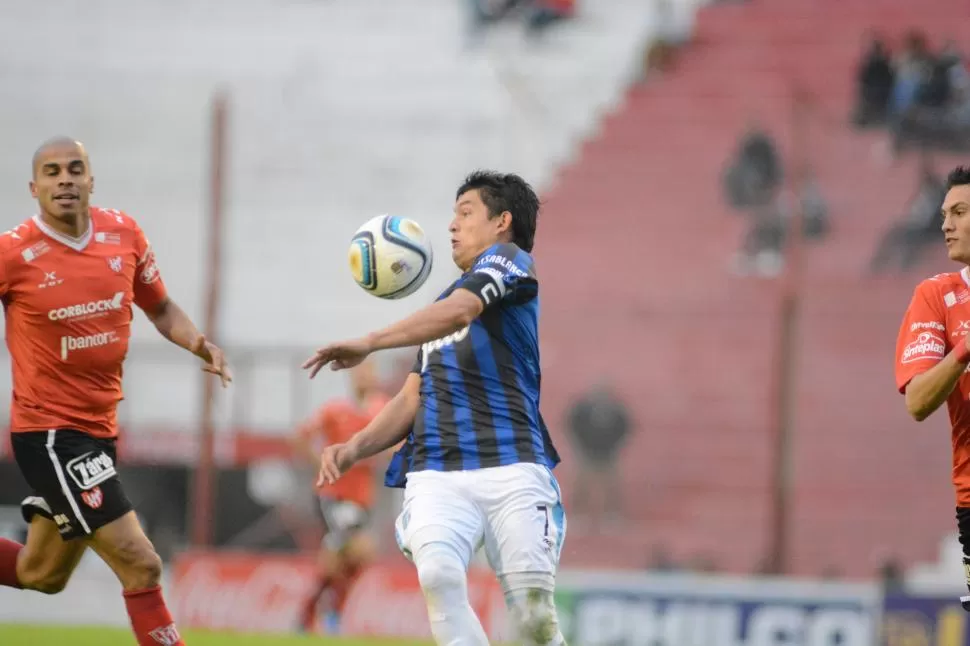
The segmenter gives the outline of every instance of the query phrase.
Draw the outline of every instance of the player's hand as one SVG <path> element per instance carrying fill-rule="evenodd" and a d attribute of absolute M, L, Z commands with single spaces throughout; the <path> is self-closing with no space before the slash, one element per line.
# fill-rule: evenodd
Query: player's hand
<path fill-rule="evenodd" d="M 203 371 L 220 377 L 221 383 L 225 389 L 232 380 L 232 375 L 222 350 L 214 344 L 207 341 L 204 336 L 201 336 L 192 352 L 206 363 L 202 368 Z"/>
<path fill-rule="evenodd" d="M 353 367 L 361 363 L 373 351 L 370 343 L 365 337 L 336 343 L 318 349 L 315 354 L 306 360 L 302 365 L 303 370 L 309 369 L 311 380 L 324 367 L 330 363 L 331 370 L 336 371 Z"/>
<path fill-rule="evenodd" d="M 317 481 L 317 487 L 335 483 L 346 471 L 350 469 L 357 460 L 356 451 L 351 443 L 327 445 L 320 456 L 320 468 Z"/>

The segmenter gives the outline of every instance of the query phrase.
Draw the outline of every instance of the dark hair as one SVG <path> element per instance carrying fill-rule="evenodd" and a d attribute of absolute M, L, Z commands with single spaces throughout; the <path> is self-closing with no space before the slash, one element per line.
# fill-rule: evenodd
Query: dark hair
<path fill-rule="evenodd" d="M 946 182 L 946 189 L 949 190 L 955 186 L 970 185 L 970 166 L 958 166 L 949 173 Z"/>
<path fill-rule="evenodd" d="M 506 211 L 510 212 L 512 217 L 512 242 L 525 251 L 530 253 L 533 248 L 540 201 L 534 189 L 521 177 L 515 174 L 505 174 L 492 171 L 475 171 L 466 177 L 456 193 L 456 199 L 470 190 L 478 190 L 481 198 L 488 210 L 489 218 L 494 218 Z"/>

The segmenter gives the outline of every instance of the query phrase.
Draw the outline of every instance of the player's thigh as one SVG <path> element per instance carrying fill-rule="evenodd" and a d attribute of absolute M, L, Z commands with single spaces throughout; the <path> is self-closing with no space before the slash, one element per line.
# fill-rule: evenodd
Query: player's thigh
<path fill-rule="evenodd" d="M 96 438 L 71 428 L 12 434 L 11 439 L 15 458 L 25 478 L 38 497 L 44 500 L 64 540 L 91 536 L 97 529 L 122 517 L 133 508 L 124 492 L 115 465 L 116 456 L 114 441 Z"/>
<path fill-rule="evenodd" d="M 40 514 L 34 514 L 31 519 L 25 544 L 18 559 L 17 568 L 18 579 L 26 587 L 49 593 L 58 592 L 66 585 L 87 547 L 83 540 L 63 540 L 56 524 L 49 518 Z"/>
<path fill-rule="evenodd" d="M 566 531 L 566 519 L 558 484 L 549 469 L 535 464 L 517 464 L 482 471 L 478 489 L 481 493 L 480 501 L 485 511 L 486 520 L 484 543 L 489 562 L 498 576 L 513 573 L 531 573 L 556 575 Z"/>
<path fill-rule="evenodd" d="M 453 549 L 462 559 L 467 567 L 482 541 L 484 526 L 484 514 L 462 485 L 466 477 L 466 472 L 447 472 L 422 471 L 410 474 L 406 485 L 402 511 L 395 524 L 395 535 L 399 548 L 411 560 L 422 546 L 432 543 L 442 543 Z"/>

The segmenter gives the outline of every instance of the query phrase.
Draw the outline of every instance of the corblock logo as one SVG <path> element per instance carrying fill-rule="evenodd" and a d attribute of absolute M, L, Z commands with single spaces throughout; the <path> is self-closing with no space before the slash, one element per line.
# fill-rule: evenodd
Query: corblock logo
<path fill-rule="evenodd" d="M 72 305 L 65 307 L 53 309 L 48 312 L 48 319 L 52 321 L 56 321 L 93 318 L 122 308 L 125 292 L 123 291 L 118 291 L 109 299 L 92 301 L 85 303 Z"/>

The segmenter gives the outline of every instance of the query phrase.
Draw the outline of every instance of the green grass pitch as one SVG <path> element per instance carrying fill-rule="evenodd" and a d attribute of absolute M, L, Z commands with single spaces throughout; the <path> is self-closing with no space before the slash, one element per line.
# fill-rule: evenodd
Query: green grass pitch
<path fill-rule="evenodd" d="M 62 626 L 44 627 L 10 624 L 0 624 L 0 645 L 10 646 L 136 646 L 136 642 L 129 631 L 111 628 Z M 428 642 L 419 642 L 395 640 L 351 638 L 338 638 L 318 636 L 285 636 L 195 631 L 184 631 L 183 636 L 187 646 L 398 646 L 428 646 Z"/>

